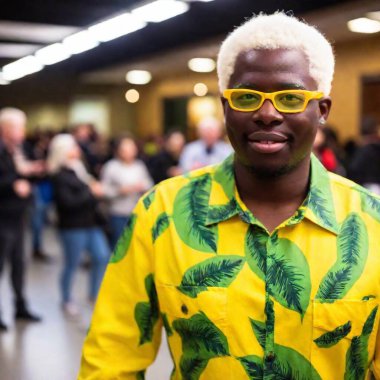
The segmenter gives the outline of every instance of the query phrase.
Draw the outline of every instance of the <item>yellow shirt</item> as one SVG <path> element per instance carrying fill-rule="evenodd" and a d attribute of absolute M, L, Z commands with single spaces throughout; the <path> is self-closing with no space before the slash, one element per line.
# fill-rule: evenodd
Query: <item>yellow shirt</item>
<path fill-rule="evenodd" d="M 143 379 L 145 370 L 154 360 L 160 342 L 161 326 L 165 327 L 175 368 L 171 379 L 202 380 L 292 379 L 359 380 L 368 377 L 370 364 L 376 377 L 380 380 L 380 335 L 378 338 L 380 285 L 380 199 L 352 182 L 326 171 L 316 158 L 312 155 L 310 191 L 303 204 L 294 215 L 269 234 L 242 202 L 236 189 L 233 172 L 233 155 L 219 165 L 198 170 L 187 176 L 170 179 L 160 184 L 140 200 L 108 266 L 83 351 L 82 365 L 79 376 L 80 380 Z"/>

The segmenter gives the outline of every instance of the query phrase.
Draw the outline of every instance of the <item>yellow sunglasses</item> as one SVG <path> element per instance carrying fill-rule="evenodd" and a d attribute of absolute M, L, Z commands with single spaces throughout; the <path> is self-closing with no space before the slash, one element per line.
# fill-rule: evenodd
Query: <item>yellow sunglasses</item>
<path fill-rule="evenodd" d="M 236 111 L 247 112 L 257 111 L 263 104 L 266 99 L 270 99 L 277 111 L 284 113 L 296 113 L 303 112 L 306 108 L 310 100 L 322 98 L 324 96 L 323 92 L 303 90 L 285 90 L 268 93 L 247 89 L 227 89 L 223 91 L 223 97 L 227 99 L 230 107 Z"/>

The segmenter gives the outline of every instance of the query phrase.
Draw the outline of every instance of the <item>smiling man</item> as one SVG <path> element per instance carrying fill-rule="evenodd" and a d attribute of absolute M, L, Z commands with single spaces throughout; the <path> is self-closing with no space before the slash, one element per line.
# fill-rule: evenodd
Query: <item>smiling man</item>
<path fill-rule="evenodd" d="M 161 326 L 165 327 L 174 364 L 172 379 L 197 380 L 300 379 L 366 379 L 371 369 L 376 379 L 380 379 L 378 334 L 380 285 L 379 272 L 380 199 L 352 182 L 327 172 L 311 152 L 317 128 L 326 121 L 331 105 L 329 96 L 334 68 L 334 57 L 330 44 L 317 30 L 293 17 L 278 13 L 255 16 L 230 34 L 222 45 L 218 59 L 218 74 L 227 131 L 235 153 L 221 164 L 209 167 L 163 182 L 141 199 L 110 262 L 84 347 L 80 379 L 143 379 L 145 370 L 154 359 L 160 342 Z"/>

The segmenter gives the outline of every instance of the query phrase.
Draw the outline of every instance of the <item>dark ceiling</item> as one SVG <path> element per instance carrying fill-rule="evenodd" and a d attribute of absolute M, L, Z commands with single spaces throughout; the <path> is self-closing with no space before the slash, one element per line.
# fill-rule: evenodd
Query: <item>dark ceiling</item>
<path fill-rule="evenodd" d="M 51 77 L 54 73 L 71 76 L 87 71 L 139 58 L 177 47 L 183 47 L 211 37 L 226 34 L 252 14 L 262 11 L 270 13 L 279 9 L 293 12 L 298 15 L 319 9 L 348 2 L 349 0 L 217 0 L 210 2 L 192 2 L 190 10 L 186 13 L 158 24 L 149 24 L 144 29 L 109 42 L 103 43 L 95 49 L 72 57 L 68 60 L 46 68 L 41 72 L 30 76 L 39 79 Z M 15 0 L 4 0 L 0 2 L 1 10 L 0 20 L 6 20 L 85 27 L 131 8 L 142 1 L 138 0 Z M 11 60 L 0 60 L 1 66 Z M 27 78 L 18 80 L 23 82 Z"/>

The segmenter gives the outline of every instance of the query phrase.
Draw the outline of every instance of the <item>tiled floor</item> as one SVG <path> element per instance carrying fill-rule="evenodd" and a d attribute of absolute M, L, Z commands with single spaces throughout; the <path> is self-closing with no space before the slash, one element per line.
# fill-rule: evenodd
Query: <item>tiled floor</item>
<path fill-rule="evenodd" d="M 12 296 L 9 286 L 9 272 L 5 272 L 0 284 L 3 318 L 9 326 L 9 332 L 0 333 L 0 380 L 74 380 L 78 370 L 82 343 L 91 317 L 91 306 L 86 303 L 86 294 L 88 277 L 85 270 L 80 270 L 76 278 L 75 287 L 77 294 L 76 298 L 82 309 L 83 316 L 78 322 L 70 321 L 64 318 L 59 305 L 58 278 L 61 265 L 59 245 L 54 231 L 48 230 L 45 235 L 45 246 L 47 251 L 54 256 L 55 262 L 49 265 L 32 262 L 28 268 L 27 293 L 31 309 L 43 315 L 43 323 L 33 324 L 14 323 L 12 316 Z M 154 363 L 148 370 L 146 380 L 168 380 L 172 366 L 166 343 L 164 342 Z"/>

